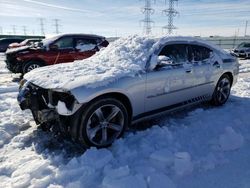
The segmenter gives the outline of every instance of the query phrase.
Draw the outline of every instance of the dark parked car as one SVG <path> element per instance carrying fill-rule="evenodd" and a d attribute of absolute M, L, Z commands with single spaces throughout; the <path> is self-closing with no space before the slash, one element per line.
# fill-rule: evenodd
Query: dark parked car
<path fill-rule="evenodd" d="M 250 45 L 249 41 L 248 43 L 246 42 L 244 42 L 240 44 L 233 50 L 233 52 L 237 57 L 244 58 L 250 58 Z"/>
<path fill-rule="evenodd" d="M 30 46 L 9 50 L 6 54 L 6 60 L 7 68 L 14 73 L 22 73 L 24 74 L 36 68 L 44 66 L 49 65 L 72 62 L 76 60 L 80 60 L 85 59 L 93 55 L 103 47 L 108 46 L 108 42 L 104 37 L 95 35 L 81 34 L 64 34 L 51 38 L 42 40 L 41 42 L 36 45 Z"/>
<path fill-rule="evenodd" d="M 0 39 L 0 52 L 5 52 L 10 44 L 13 43 L 18 42 L 18 43 L 23 41 L 25 39 L 17 38 L 13 38 L 5 39 L 7 38 L 3 39 Z"/>
<path fill-rule="evenodd" d="M 32 45 L 36 42 L 40 42 L 41 40 L 42 39 L 37 39 L 33 38 L 35 39 L 31 38 L 33 39 L 27 39 L 21 42 L 19 42 L 11 43 L 8 47 L 9 49 L 16 48 L 24 46 L 28 46 Z"/>

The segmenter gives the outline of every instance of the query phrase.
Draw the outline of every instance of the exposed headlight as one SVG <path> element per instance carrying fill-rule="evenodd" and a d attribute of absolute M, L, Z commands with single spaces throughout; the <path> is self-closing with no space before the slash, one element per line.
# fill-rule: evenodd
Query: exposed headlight
<path fill-rule="evenodd" d="M 22 79 L 19 83 L 19 90 L 22 88 L 27 81 L 28 80 Z"/>

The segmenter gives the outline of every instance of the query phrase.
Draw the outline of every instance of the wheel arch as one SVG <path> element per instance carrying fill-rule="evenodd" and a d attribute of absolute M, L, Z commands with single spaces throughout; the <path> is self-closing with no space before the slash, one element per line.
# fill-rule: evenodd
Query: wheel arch
<path fill-rule="evenodd" d="M 133 111 L 132 104 L 129 98 L 129 97 L 122 93 L 118 92 L 111 92 L 109 93 L 102 94 L 98 96 L 97 96 L 89 101 L 87 104 L 89 104 L 96 101 L 97 100 L 105 98 L 113 98 L 121 102 L 126 108 L 127 109 L 130 120 L 131 120 L 131 119 L 133 115 Z"/>
<path fill-rule="evenodd" d="M 24 68 L 24 66 L 28 63 L 32 61 L 42 63 L 45 67 L 46 63 L 43 59 L 39 58 L 32 58 L 27 60 L 23 63 L 22 68 Z"/>

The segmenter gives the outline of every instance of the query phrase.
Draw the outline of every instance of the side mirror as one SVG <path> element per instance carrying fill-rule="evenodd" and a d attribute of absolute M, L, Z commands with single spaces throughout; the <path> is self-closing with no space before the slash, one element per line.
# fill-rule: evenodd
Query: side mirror
<path fill-rule="evenodd" d="M 58 50 L 59 49 L 58 45 L 54 44 L 52 44 L 49 46 L 50 50 Z"/>
<path fill-rule="evenodd" d="M 170 57 L 161 55 L 162 56 L 158 56 L 157 63 L 159 65 L 169 65 L 173 64 L 173 61 Z"/>

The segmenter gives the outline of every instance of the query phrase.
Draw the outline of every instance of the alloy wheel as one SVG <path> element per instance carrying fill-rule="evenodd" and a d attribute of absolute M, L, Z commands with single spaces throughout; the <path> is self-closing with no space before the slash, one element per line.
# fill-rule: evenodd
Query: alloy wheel
<path fill-rule="evenodd" d="M 123 130 L 125 121 L 124 115 L 122 111 L 118 106 L 111 104 L 109 105 L 104 105 L 95 110 L 91 115 L 88 120 L 87 123 L 86 131 L 88 139 L 94 144 L 98 146 L 102 146 L 111 144 L 115 139 L 117 139 Z"/>
<path fill-rule="evenodd" d="M 30 72 L 32 70 L 40 67 L 40 65 L 36 64 L 32 64 L 27 68 L 27 72 Z"/>
<path fill-rule="evenodd" d="M 219 83 L 218 84 L 217 90 L 216 93 L 217 99 L 219 103 L 224 103 L 228 98 L 230 94 L 230 90 L 231 86 L 230 80 L 227 79 L 229 78 L 224 77 L 226 78 L 221 79 Z"/>

